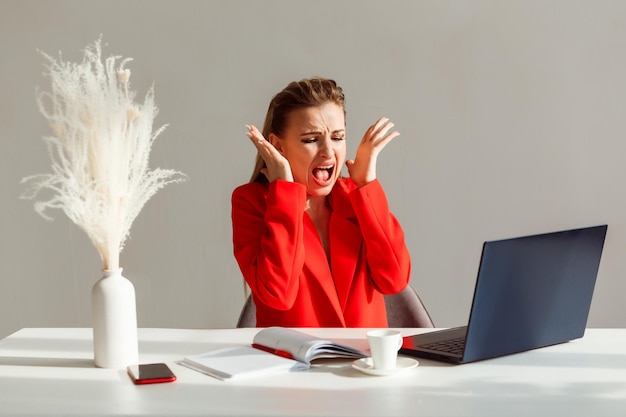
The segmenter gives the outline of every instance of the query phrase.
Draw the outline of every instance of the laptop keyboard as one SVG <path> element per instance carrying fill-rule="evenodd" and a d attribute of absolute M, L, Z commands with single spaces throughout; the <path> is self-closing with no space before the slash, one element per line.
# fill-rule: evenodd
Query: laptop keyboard
<path fill-rule="evenodd" d="M 457 355 L 462 355 L 464 350 L 465 342 L 465 337 L 461 337 L 438 342 L 428 344 L 419 346 L 420 348 L 449 353 Z"/>

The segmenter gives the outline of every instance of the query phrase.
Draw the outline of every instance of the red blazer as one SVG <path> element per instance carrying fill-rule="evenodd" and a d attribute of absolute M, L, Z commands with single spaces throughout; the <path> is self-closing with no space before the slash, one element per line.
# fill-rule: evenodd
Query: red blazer
<path fill-rule="evenodd" d="M 236 188 L 232 195 L 232 217 L 234 254 L 243 275 L 251 290 L 256 307 L 258 327 L 280 326 L 289 327 L 388 327 L 383 295 L 399 292 L 408 284 L 410 273 L 410 258 L 401 227 L 389 210 L 386 197 L 380 183 L 376 180 L 359 189 L 350 179 L 340 179 L 328 197 L 332 211 L 329 228 L 330 263 L 327 258 L 314 224 L 305 212 L 306 188 L 301 184 L 279 180 L 268 183 L 249 183 Z"/>

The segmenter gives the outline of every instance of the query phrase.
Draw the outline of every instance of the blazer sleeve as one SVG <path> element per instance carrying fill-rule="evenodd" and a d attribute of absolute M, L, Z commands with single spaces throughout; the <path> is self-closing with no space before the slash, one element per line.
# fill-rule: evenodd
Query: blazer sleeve
<path fill-rule="evenodd" d="M 257 301 L 277 310 L 286 310 L 292 307 L 297 295 L 299 279 L 304 263 L 303 226 L 303 216 L 306 197 L 306 190 L 303 185 L 277 179 L 269 184 L 253 183 L 238 187 L 232 194 L 232 219 L 234 255 L 244 277 Z"/>
<path fill-rule="evenodd" d="M 389 294 L 396 293 L 404 289 L 409 282 L 411 268 L 410 255 L 406 246 L 403 231 L 398 221 L 389 210 L 387 199 L 383 189 L 378 180 L 374 180 L 366 185 L 355 189 L 350 194 L 350 200 L 363 234 L 367 263 L 374 286 L 383 294 Z"/>

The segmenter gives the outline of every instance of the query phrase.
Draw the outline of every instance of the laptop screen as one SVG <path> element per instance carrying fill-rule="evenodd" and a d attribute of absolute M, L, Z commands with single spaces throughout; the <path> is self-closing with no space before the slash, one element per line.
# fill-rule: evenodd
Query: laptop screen
<path fill-rule="evenodd" d="M 517 238 L 485 242 L 467 332 L 464 362 L 521 351 L 563 342 L 583 336 L 587 321 L 604 242 L 607 225 L 594 227 L 556 232 Z"/>

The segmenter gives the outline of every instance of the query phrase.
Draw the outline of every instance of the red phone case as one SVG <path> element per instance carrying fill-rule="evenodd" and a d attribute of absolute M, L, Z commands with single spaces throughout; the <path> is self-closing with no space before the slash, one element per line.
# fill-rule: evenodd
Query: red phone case
<path fill-rule="evenodd" d="M 128 373 L 131 379 L 134 383 L 139 385 L 146 384 L 162 383 L 175 381 L 176 377 L 166 364 L 162 363 L 158 363 L 156 364 L 141 364 L 137 366 L 138 376 L 128 366 Z"/>

